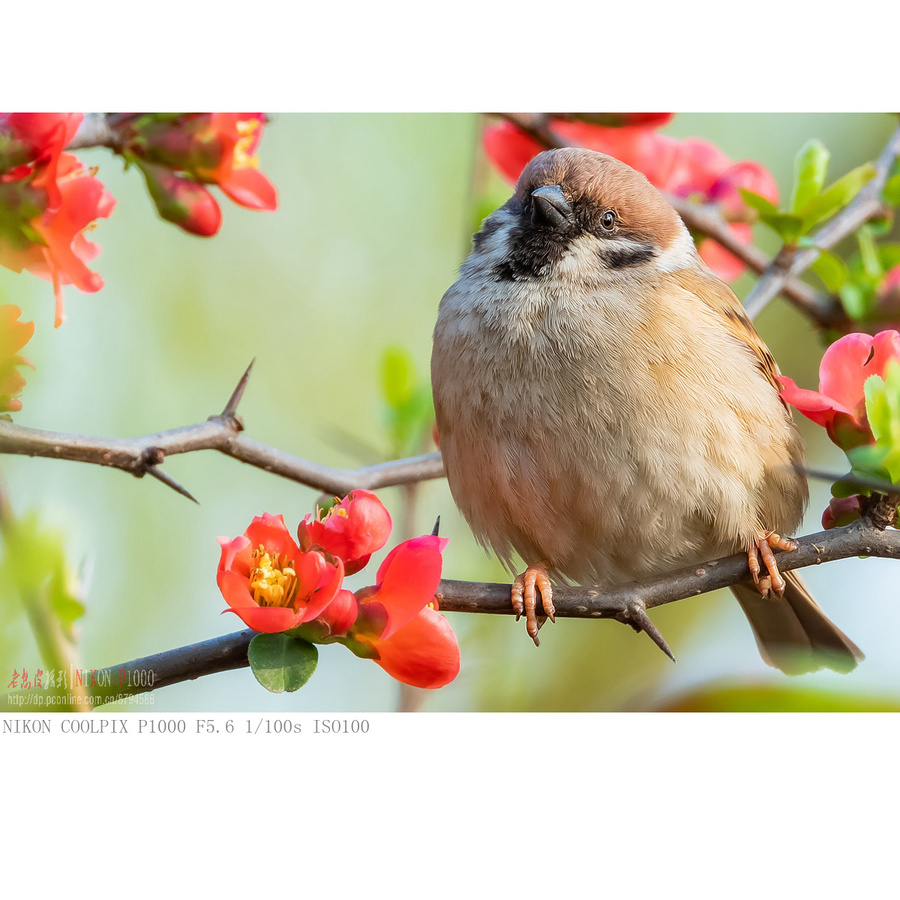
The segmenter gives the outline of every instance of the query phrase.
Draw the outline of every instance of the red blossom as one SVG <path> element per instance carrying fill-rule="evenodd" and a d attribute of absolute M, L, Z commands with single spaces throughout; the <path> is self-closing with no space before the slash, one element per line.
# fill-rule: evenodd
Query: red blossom
<path fill-rule="evenodd" d="M 55 325 L 59 326 L 64 319 L 62 285 L 71 284 L 86 292 L 95 292 L 103 286 L 102 278 L 84 264 L 98 254 L 99 248 L 85 238 L 84 233 L 99 218 L 109 216 L 116 202 L 95 177 L 93 170 L 86 169 L 76 157 L 61 151 L 74 135 L 82 114 L 5 114 L 0 117 L 0 168 L 6 167 L 0 174 L 0 264 L 18 272 L 24 269 L 53 282 L 56 302 Z"/>
<path fill-rule="evenodd" d="M 231 611 L 236 614 L 251 628 L 259 632 L 276 633 L 291 629 L 313 620 L 324 611 L 339 593 L 344 574 L 341 560 L 330 561 L 319 551 L 302 552 L 292 538 L 281 515 L 264 514 L 254 518 L 244 534 L 233 539 L 218 538 L 222 550 L 217 575 L 217 583 Z"/>
<path fill-rule="evenodd" d="M 168 168 L 139 160 L 137 164 L 144 175 L 150 195 L 161 217 L 177 225 L 188 233 L 204 237 L 215 235 L 219 230 L 222 219 L 221 209 L 215 199 L 203 185 L 177 175 Z"/>
<path fill-rule="evenodd" d="M 0 305 L 0 412 L 13 412 L 21 409 L 21 401 L 15 398 L 25 386 L 25 380 L 17 370 L 18 366 L 26 365 L 31 366 L 30 362 L 17 352 L 32 338 L 35 323 L 18 321 L 21 311 L 19 307 L 11 305 Z"/>
<path fill-rule="evenodd" d="M 653 130 L 663 122 L 654 117 L 643 123 L 633 121 L 618 128 L 575 120 L 553 120 L 550 125 L 555 133 L 571 144 L 605 153 L 644 173 L 650 182 L 659 189 L 679 197 L 695 197 L 704 202 L 719 202 L 730 217 L 748 216 L 749 212 L 739 193 L 741 187 L 760 193 L 775 204 L 778 200 L 778 189 L 773 177 L 762 165 L 752 161 L 732 162 L 724 152 L 713 144 L 700 138 L 677 139 Z M 543 149 L 542 145 L 505 120 L 484 130 L 483 143 L 488 158 L 509 181 L 515 183 L 528 161 Z M 744 271 L 744 265 L 736 257 L 711 240 L 705 239 L 699 245 L 701 256 L 709 267 L 725 280 L 733 281 Z M 729 226 L 739 240 L 748 244 L 753 234 L 748 225 L 738 222 Z"/>
<path fill-rule="evenodd" d="M 832 498 L 822 517 L 822 527 L 827 530 L 847 525 L 861 517 L 862 513 L 861 497 L 857 493 L 848 497 L 838 498 Z"/>
<path fill-rule="evenodd" d="M 181 178 L 200 184 L 216 185 L 237 204 L 256 210 L 274 210 L 277 206 L 277 194 L 274 187 L 258 169 L 257 149 L 264 129 L 265 117 L 262 113 L 196 113 L 192 114 L 146 114 L 132 117 L 122 125 L 126 155 L 171 170 Z M 163 215 L 183 227 L 183 223 Z"/>
<path fill-rule="evenodd" d="M 403 542 L 390 552 L 378 570 L 375 587 L 358 592 L 359 615 L 348 635 L 348 646 L 360 655 L 370 657 L 393 677 L 405 683 L 422 688 L 439 688 L 452 681 L 459 672 L 460 656 L 457 641 L 447 620 L 432 608 L 441 576 L 442 552 L 448 540 L 429 535 Z"/>
<path fill-rule="evenodd" d="M 866 416 L 864 382 L 873 375 L 883 377 L 887 364 L 892 360 L 900 360 L 900 334 L 895 331 L 883 331 L 874 336 L 861 333 L 848 334 L 837 340 L 825 351 L 820 366 L 820 382 L 818 392 L 799 388 L 791 378 L 780 377 L 783 399 L 800 411 L 803 415 L 826 428 L 832 441 L 845 450 L 874 441 Z"/>
<path fill-rule="evenodd" d="M 74 137 L 83 118 L 83 113 L 1 113 L 0 118 L 0 170 L 12 170 L 26 165 L 27 171 L 20 170 L 20 175 L 24 176 L 33 169 L 35 174 L 34 185 L 46 189 L 49 206 L 58 206 L 60 202 L 59 190 L 56 183 L 58 161 L 65 148 Z"/>
<path fill-rule="evenodd" d="M 296 637 L 315 643 L 341 642 L 361 658 L 372 659 L 394 678 L 417 687 L 439 688 L 455 678 L 461 664 L 458 644 L 447 619 L 436 611 L 435 595 L 441 578 L 442 552 L 448 540 L 431 535 L 405 541 L 392 550 L 378 569 L 375 585 L 353 593 L 342 586 L 345 569 L 339 550 L 355 564 L 383 545 L 390 531 L 390 517 L 373 493 L 361 490 L 352 492 L 324 516 L 304 520 L 299 529 L 300 547 L 292 539 L 281 516 L 265 515 L 255 518 L 242 537 L 219 539 L 222 551 L 216 580 L 230 608 L 252 629 L 263 632 L 291 631 Z"/>
<path fill-rule="evenodd" d="M 375 494 L 365 490 L 355 490 L 323 514 L 318 510 L 315 517 L 308 514 L 298 528 L 298 540 L 302 549 L 317 548 L 322 549 L 343 560 L 346 574 L 354 574 L 367 564 L 372 553 L 384 546 L 391 532 L 392 524 L 389 513 Z"/>

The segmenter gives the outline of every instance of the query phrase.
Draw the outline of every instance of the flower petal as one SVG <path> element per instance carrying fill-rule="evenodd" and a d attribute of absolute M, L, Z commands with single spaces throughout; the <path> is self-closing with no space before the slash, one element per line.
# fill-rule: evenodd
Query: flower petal
<path fill-rule="evenodd" d="M 300 612 L 300 622 L 306 622 L 311 621 L 317 617 L 329 606 L 340 590 L 344 575 L 343 562 L 337 558 L 334 564 L 330 563 L 319 553 L 314 551 L 310 553 L 301 553 L 297 561 L 299 567 L 308 566 L 310 557 L 318 557 L 322 564 L 317 564 L 315 583 L 308 582 L 301 573 L 301 568 L 297 569 L 302 592 L 309 597 L 304 608 Z M 304 570 L 304 574 L 312 569 Z"/>
<path fill-rule="evenodd" d="M 882 375 L 889 358 L 900 359 L 900 335 L 894 331 L 884 331 L 875 336 L 859 333 L 848 334 L 836 341 L 825 351 L 820 366 L 820 392 L 836 401 L 842 409 L 852 414 L 864 399 L 863 383 L 872 375 Z"/>
<path fill-rule="evenodd" d="M 219 186 L 224 193 L 235 202 L 247 208 L 255 210 L 275 210 L 277 206 L 277 191 L 268 179 L 258 170 L 252 167 L 233 168 L 228 176 L 219 182 Z"/>
<path fill-rule="evenodd" d="M 489 160 L 509 182 L 515 184 L 525 166 L 542 148 L 538 142 L 508 122 L 504 122 L 497 125 L 486 128 L 482 136 L 483 148 Z"/>
<path fill-rule="evenodd" d="M 854 414 L 831 398 L 819 392 L 799 388 L 793 380 L 787 377 L 779 376 L 779 380 L 782 386 L 781 395 L 785 402 L 793 406 L 805 416 L 820 425 L 827 427 L 833 421 L 835 413 L 839 411 L 851 416 Z"/>
<path fill-rule="evenodd" d="M 441 578 L 442 558 L 441 554 L 449 539 L 427 535 L 402 542 L 388 554 L 377 573 L 375 592 L 361 602 L 377 602 L 383 606 L 387 616 L 385 627 L 379 638 L 386 640 L 405 625 L 433 599 Z"/>
<path fill-rule="evenodd" d="M 256 631 L 264 633 L 279 633 L 297 627 L 302 621 L 301 615 L 292 609 L 281 607 L 260 607 L 254 604 L 252 606 L 226 609 L 223 613 L 232 612 L 239 616 L 248 627 Z"/>
<path fill-rule="evenodd" d="M 741 260 L 712 239 L 703 239 L 698 248 L 699 254 L 708 268 L 725 281 L 730 283 L 735 281 L 745 271 L 745 266 Z M 752 230 L 749 225 L 733 224 L 729 226 L 735 237 L 743 243 L 748 244 L 752 243 Z"/>
<path fill-rule="evenodd" d="M 357 620 L 358 602 L 353 592 L 344 589 L 339 591 L 334 598 L 320 614 L 314 620 L 327 625 L 329 635 L 345 635 Z"/>
<path fill-rule="evenodd" d="M 291 559 L 295 559 L 300 555 L 300 550 L 286 526 L 282 514 L 275 515 L 264 513 L 262 515 L 254 518 L 244 533 L 254 549 L 262 544 L 270 553 L 282 554 Z"/>
<path fill-rule="evenodd" d="M 460 666 L 460 654 L 457 640 L 449 623 L 444 616 L 429 608 L 420 610 L 417 616 L 387 640 L 373 640 L 379 656 L 375 660 L 386 672 L 399 681 L 417 687 L 434 689 L 446 685 L 457 676 Z"/>

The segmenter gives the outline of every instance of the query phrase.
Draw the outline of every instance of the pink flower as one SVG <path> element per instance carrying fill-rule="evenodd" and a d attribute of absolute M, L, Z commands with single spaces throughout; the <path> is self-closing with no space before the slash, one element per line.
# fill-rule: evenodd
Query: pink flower
<path fill-rule="evenodd" d="M 848 497 L 838 498 L 832 498 L 822 517 L 822 527 L 827 530 L 837 527 L 844 526 L 861 517 L 862 513 L 861 498 L 857 493 Z"/>
<path fill-rule="evenodd" d="M 832 441 L 845 450 L 874 441 L 866 415 L 864 389 L 865 380 L 874 375 L 883 377 L 888 361 L 900 359 L 900 334 L 895 331 L 883 331 L 874 336 L 860 333 L 848 334 L 834 342 L 824 353 L 820 366 L 820 382 L 818 392 L 799 388 L 791 378 L 780 377 L 783 399 L 796 408 L 806 417 L 826 428 Z"/>

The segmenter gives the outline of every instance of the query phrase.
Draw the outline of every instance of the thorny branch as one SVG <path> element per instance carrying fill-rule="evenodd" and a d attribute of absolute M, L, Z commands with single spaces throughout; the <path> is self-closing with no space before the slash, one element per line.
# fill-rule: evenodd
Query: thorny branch
<path fill-rule="evenodd" d="M 738 554 L 661 576 L 610 589 L 559 586 L 553 589 L 557 617 L 614 619 L 646 632 L 668 653 L 668 649 L 646 615 L 646 610 L 732 585 L 749 577 L 746 554 Z M 88 688 L 94 706 L 132 695 L 219 672 L 248 666 L 247 649 L 255 632 L 245 630 L 110 667 L 96 673 L 95 684 Z M 870 515 L 848 526 L 800 538 L 795 552 L 778 553 L 779 569 L 786 571 L 856 556 L 900 559 L 900 530 L 882 530 L 885 509 L 896 510 L 897 496 L 874 506 Z M 470 612 L 512 615 L 509 585 L 442 580 L 437 595 L 441 612 Z M 153 672 L 152 683 L 147 683 L 147 672 Z M 0 709 L 8 708 L 0 697 Z M 20 711 L 26 707 L 9 706 Z"/>
<path fill-rule="evenodd" d="M 350 470 L 323 466 L 256 441 L 243 433 L 243 424 L 236 411 L 252 367 L 251 363 L 222 413 L 210 417 L 204 422 L 130 439 L 101 438 L 39 430 L 0 420 L 0 453 L 56 458 L 114 467 L 138 477 L 151 475 L 190 499 L 195 500 L 188 491 L 159 468 L 167 456 L 202 450 L 215 450 L 253 466 L 322 491 L 342 496 L 354 489 L 376 489 L 443 477 L 443 466 L 439 452 Z"/>

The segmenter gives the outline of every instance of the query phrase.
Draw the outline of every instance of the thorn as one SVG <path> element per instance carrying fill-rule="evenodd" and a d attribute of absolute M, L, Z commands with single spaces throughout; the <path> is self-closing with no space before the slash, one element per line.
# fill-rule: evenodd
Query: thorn
<path fill-rule="evenodd" d="M 440 516 L 438 516 L 435 523 L 432 533 L 433 536 L 439 536 Z"/>
<path fill-rule="evenodd" d="M 181 485 L 161 470 L 155 466 L 151 466 L 146 469 L 146 473 L 172 488 L 178 493 L 199 505 L 199 501 Z"/>
<path fill-rule="evenodd" d="M 255 362 L 255 357 L 249 365 L 237 385 L 232 394 L 221 415 L 222 418 L 237 420 L 236 411 L 245 391 L 249 378 L 251 372 Z"/>
<path fill-rule="evenodd" d="M 646 612 L 642 604 L 635 602 L 629 604 L 628 611 L 631 619 L 639 629 L 644 631 L 665 654 L 671 659 L 673 663 L 677 661 L 675 658 L 661 634 L 652 622 Z"/>

